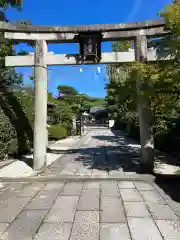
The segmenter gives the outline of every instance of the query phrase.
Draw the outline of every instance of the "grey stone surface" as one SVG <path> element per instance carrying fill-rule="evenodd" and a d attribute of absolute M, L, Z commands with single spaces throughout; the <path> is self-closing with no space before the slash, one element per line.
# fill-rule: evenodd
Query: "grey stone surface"
<path fill-rule="evenodd" d="M 11 185 L 10 183 L 8 190 L 11 191 L 12 191 L 22 190 L 26 187 L 31 185 L 28 183 L 12 183 Z"/>
<path fill-rule="evenodd" d="M 87 181 L 89 182 L 85 182 L 83 186 L 83 190 L 90 189 L 95 189 L 99 190 L 100 186 L 100 182 L 94 181 L 96 182 L 91 182 Z"/>
<path fill-rule="evenodd" d="M 143 200 L 139 192 L 135 189 L 120 189 L 120 193 L 123 200 L 124 201 L 143 201 Z"/>
<path fill-rule="evenodd" d="M 29 202 L 29 198 L 25 197 L 27 198 L 20 197 L 22 198 L 15 198 L 9 199 L 7 203 L 8 203 L 5 208 L 1 208 L 0 213 L 0 222 L 5 223 L 12 222 L 16 217 L 23 209 L 28 203 Z"/>
<path fill-rule="evenodd" d="M 111 170 L 109 173 L 110 176 L 115 177 L 119 177 L 124 175 L 123 170 L 123 169 L 119 167 L 119 169 L 117 170 Z"/>
<path fill-rule="evenodd" d="M 156 220 L 156 223 L 161 233 L 164 238 L 164 240 L 179 240 L 180 238 L 180 221 L 172 220 Z"/>
<path fill-rule="evenodd" d="M 93 210 L 97 210 L 95 211 L 99 210 L 99 191 L 95 189 L 86 189 L 88 190 L 83 190 L 81 195 L 80 198 L 78 205 L 77 210 L 88 210 L 86 211 L 90 210 L 92 211 Z"/>
<path fill-rule="evenodd" d="M 72 170 L 68 169 L 66 169 L 66 168 L 62 170 L 59 175 L 65 175 L 63 176 L 70 175 L 71 176 L 75 174 L 76 170 L 77 169 L 70 169 Z"/>
<path fill-rule="evenodd" d="M 43 223 L 43 224 L 36 235 L 35 234 L 34 240 L 68 240 L 70 235 L 72 224 L 68 223 Z"/>
<path fill-rule="evenodd" d="M 31 185 L 28 183 L 13 183 L 8 185 L 10 186 L 4 190 L 2 194 L 0 194 L 0 199 L 3 200 L 3 199 L 6 200 L 13 197 L 18 197 L 19 195 L 20 194 L 28 187 Z"/>
<path fill-rule="evenodd" d="M 79 197 L 77 196 L 61 196 L 57 198 L 54 204 L 48 214 L 46 218 L 45 217 L 45 222 L 73 222 L 73 220 L 77 206 L 78 201 Z"/>
<path fill-rule="evenodd" d="M 120 198 L 110 197 L 102 197 L 101 199 L 100 210 L 101 208 L 100 215 L 100 222 L 103 223 L 121 223 L 126 221 L 125 214 L 124 215 L 124 210 L 121 200 L 120 202 Z"/>
<path fill-rule="evenodd" d="M 152 219 L 148 218 L 128 218 L 128 222 L 131 234 L 133 240 L 163 240 L 156 225 Z"/>
<path fill-rule="evenodd" d="M 145 218 L 150 217 L 150 213 L 149 213 L 148 209 L 143 202 L 124 202 L 125 212 L 126 210 L 126 215 L 129 217 L 137 217 L 141 218 L 139 217 Z"/>
<path fill-rule="evenodd" d="M 167 200 L 167 202 L 169 205 L 173 210 L 180 219 L 180 202 L 178 202 L 171 200 Z"/>
<path fill-rule="evenodd" d="M 71 182 L 73 183 L 68 183 L 63 187 L 65 188 L 61 191 L 60 195 L 67 195 L 78 196 L 81 192 L 83 185 L 83 183 L 75 182 Z"/>
<path fill-rule="evenodd" d="M 106 224 L 101 224 L 100 227 L 100 240 L 131 240 L 129 231 L 128 227 L 126 223 L 110 223 Z"/>
<path fill-rule="evenodd" d="M 42 189 L 45 190 L 51 190 L 56 189 L 61 190 L 64 185 L 64 183 L 50 183 L 46 184 L 46 186 Z"/>
<path fill-rule="evenodd" d="M 135 186 L 133 182 L 129 181 L 119 181 L 118 183 L 118 187 L 124 189 L 130 189 L 128 188 L 132 189 L 130 188 L 135 188 Z"/>
<path fill-rule="evenodd" d="M 108 177 L 108 173 L 104 170 L 94 169 L 92 169 L 92 176 L 95 177 L 100 177 L 104 178 Z"/>
<path fill-rule="evenodd" d="M 9 224 L 7 223 L 0 223 L 0 235 L 5 231 Z"/>
<path fill-rule="evenodd" d="M 24 188 L 23 190 L 19 190 L 17 193 L 18 198 L 19 196 L 26 197 L 33 197 L 43 188 L 45 184 L 43 183 L 35 183 L 37 184 L 33 184 Z"/>
<path fill-rule="evenodd" d="M 28 240 L 32 239 L 32 236 L 35 235 L 35 234 L 47 212 L 48 211 L 34 210 L 30 210 L 26 211 L 23 211 L 15 220 L 6 230 L 0 237 L 0 240 Z"/>
<path fill-rule="evenodd" d="M 160 219 L 167 220 L 165 219 L 172 220 L 170 219 L 175 220 L 177 219 L 178 221 L 178 218 L 170 207 L 167 205 L 155 203 L 147 203 L 149 209 L 151 213 L 155 219 Z"/>
<path fill-rule="evenodd" d="M 48 209 L 50 208 L 57 197 L 59 193 L 60 189 L 53 189 L 55 190 L 47 191 L 40 191 L 36 196 L 26 207 L 26 209 Z"/>
<path fill-rule="evenodd" d="M 115 182 L 105 182 L 100 184 L 101 193 L 103 197 L 109 197 L 107 196 L 112 197 L 119 197 L 120 195 L 119 190 L 117 186 L 117 183 Z"/>
<path fill-rule="evenodd" d="M 80 166 L 82 167 L 78 167 L 75 173 L 76 176 L 91 176 L 92 170 L 84 167 L 85 166 Z"/>
<path fill-rule="evenodd" d="M 99 212 L 95 211 L 77 211 L 75 216 L 75 220 L 73 226 L 71 235 L 70 240 L 99 240 Z"/>
<path fill-rule="evenodd" d="M 157 191 L 140 191 L 140 192 L 142 195 L 143 199 L 147 202 L 159 203 L 163 203 L 165 202 L 163 198 L 159 195 Z"/>
<path fill-rule="evenodd" d="M 138 190 L 143 190 L 141 191 L 146 190 L 150 190 L 148 191 L 154 190 L 154 188 L 150 183 L 142 182 L 134 182 L 135 185 Z"/>

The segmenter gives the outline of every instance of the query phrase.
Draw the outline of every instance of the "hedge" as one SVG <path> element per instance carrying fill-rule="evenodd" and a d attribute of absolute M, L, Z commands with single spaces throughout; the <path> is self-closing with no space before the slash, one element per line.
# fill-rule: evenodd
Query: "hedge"
<path fill-rule="evenodd" d="M 49 139 L 55 140 L 59 140 L 64 138 L 68 136 L 68 131 L 64 126 L 60 124 L 55 124 L 57 125 L 53 125 L 50 127 L 48 127 L 48 133 Z"/>
<path fill-rule="evenodd" d="M 1 89 L 0 96 L 0 157 L 1 161 L 6 155 L 12 156 L 17 155 L 21 155 L 30 151 L 33 143 L 33 135 L 34 105 L 34 101 L 32 97 L 25 93 L 21 92 L 11 92 L 6 89 Z"/>

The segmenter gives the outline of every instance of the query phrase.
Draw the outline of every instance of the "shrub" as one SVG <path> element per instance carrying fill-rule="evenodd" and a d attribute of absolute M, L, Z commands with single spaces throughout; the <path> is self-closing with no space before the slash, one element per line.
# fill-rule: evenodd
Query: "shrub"
<path fill-rule="evenodd" d="M 72 124 L 70 123 L 62 123 L 61 126 L 63 126 L 67 131 L 68 136 L 72 135 L 71 134 L 72 128 Z"/>
<path fill-rule="evenodd" d="M 55 124 L 57 125 L 52 125 L 52 126 L 48 128 L 48 135 L 50 139 L 57 140 L 62 139 L 68 136 L 68 133 L 66 128 L 60 124 Z"/>
<path fill-rule="evenodd" d="M 34 108 L 33 97 L 28 95 L 21 92 L 10 92 L 3 89 L 0 93 L 0 159 L 4 159 L 6 155 L 12 156 L 15 155 L 21 155 L 27 152 L 31 149 L 33 140 L 33 132 L 32 125 L 34 117 L 34 113 L 33 108 Z"/>

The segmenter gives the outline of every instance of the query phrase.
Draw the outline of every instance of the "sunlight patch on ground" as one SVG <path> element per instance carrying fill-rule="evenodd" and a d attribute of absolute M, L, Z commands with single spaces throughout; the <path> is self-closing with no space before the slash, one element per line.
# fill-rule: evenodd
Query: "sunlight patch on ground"
<path fill-rule="evenodd" d="M 135 148 L 141 148 L 141 145 L 137 144 L 129 144 L 126 146 L 130 147 Z"/>

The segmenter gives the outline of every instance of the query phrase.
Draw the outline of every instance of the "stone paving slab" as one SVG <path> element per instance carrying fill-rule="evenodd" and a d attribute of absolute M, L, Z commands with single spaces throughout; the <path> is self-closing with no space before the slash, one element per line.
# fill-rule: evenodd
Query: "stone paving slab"
<path fill-rule="evenodd" d="M 70 240 L 99 240 L 99 212 L 97 211 L 77 211 L 76 213 L 74 222 L 71 235 Z"/>
<path fill-rule="evenodd" d="M 159 195 L 157 191 L 140 191 L 141 194 L 143 198 L 146 202 L 158 203 L 162 203 L 163 204 L 165 202 L 163 198 Z"/>
<path fill-rule="evenodd" d="M 78 205 L 77 210 L 84 211 L 82 210 L 91 211 L 98 211 L 99 209 L 99 191 L 95 189 L 85 189 L 87 190 L 83 190 L 81 195 L 79 201 Z"/>
<path fill-rule="evenodd" d="M 16 191 L 16 192 L 19 198 L 21 196 L 24 197 L 32 197 L 38 193 L 45 185 L 44 183 L 37 183 L 39 184 L 35 183 L 37 184 L 32 184 L 29 186 L 25 188 L 21 191 L 21 190 Z"/>
<path fill-rule="evenodd" d="M 47 191 L 40 191 L 26 207 L 26 209 L 47 209 L 51 208 L 52 205 L 56 198 L 59 193 L 60 189 L 53 189 L 55 190 Z"/>
<path fill-rule="evenodd" d="M 154 218 L 154 219 L 158 219 L 167 220 L 165 219 L 174 220 L 178 220 L 178 218 L 173 211 L 169 206 L 169 205 L 162 204 L 156 203 L 147 203 L 149 209 L 151 213 Z"/>
<path fill-rule="evenodd" d="M 29 202 L 29 198 L 25 197 L 27 198 L 13 198 L 8 200 L 8 205 L 7 203 L 6 207 L 0 209 L 0 222 L 3 223 L 11 223 L 16 217 L 23 209 L 28 203 Z"/>
<path fill-rule="evenodd" d="M 70 233 L 71 233 L 72 224 L 68 223 L 43 223 L 43 224 L 36 235 L 35 234 L 34 240 L 69 240 Z"/>
<path fill-rule="evenodd" d="M 131 234 L 133 240 L 163 240 L 163 239 L 155 223 L 152 219 L 148 218 L 128 218 L 128 222 Z M 170 240 L 169 238 L 168 240 Z"/>
<path fill-rule="evenodd" d="M 64 183 L 50 183 L 46 184 L 46 186 L 42 189 L 45 190 L 54 190 L 55 189 L 60 190 L 64 187 Z"/>
<path fill-rule="evenodd" d="M 179 240 L 180 238 L 180 221 L 168 220 L 157 220 L 155 221 L 161 233 L 164 238 L 164 240 Z"/>
<path fill-rule="evenodd" d="M 78 196 L 61 196 L 57 198 L 47 216 L 45 220 L 45 222 L 73 222 L 74 217 L 77 205 L 79 198 Z"/>
<path fill-rule="evenodd" d="M 77 183 L 71 182 L 73 183 L 67 183 L 64 187 L 64 188 L 61 192 L 60 194 L 63 195 L 68 195 L 77 196 L 81 193 L 83 185 L 83 183 L 79 182 L 81 183 Z"/>
<path fill-rule="evenodd" d="M 156 189 L 149 186 L 149 183 L 142 183 L 134 181 L 94 181 L 96 182 L 88 181 L 84 182 L 69 182 L 67 183 L 61 182 L 22 184 L 13 184 L 9 191 L 8 196 L 5 200 L 0 195 L 0 240 L 14 240 L 25 239 L 29 240 L 36 239 L 49 239 L 72 240 L 77 239 L 104 240 L 108 239 L 117 240 L 121 239 L 126 240 L 150 240 L 174 240 L 179 239 L 180 231 L 180 220 L 172 208 L 167 203 L 171 200 L 167 197 L 156 198 L 153 202 L 153 196 L 160 196 Z M 119 191 L 120 195 L 116 197 L 116 191 Z M 34 198 L 31 192 L 35 193 Z M 28 209 L 30 205 L 33 209 Z M 149 194 L 145 196 L 143 193 Z M 9 196 L 12 192 L 12 197 Z"/>
<path fill-rule="evenodd" d="M 100 240 L 131 240 L 130 234 L 129 232 L 128 225 L 125 223 L 109 223 L 107 224 L 101 224 L 100 227 Z"/>
<path fill-rule="evenodd" d="M 103 223 L 121 223 L 126 221 L 124 210 L 122 203 L 119 197 L 102 197 L 101 200 L 100 209 L 101 207 L 100 216 L 100 222 Z"/>
<path fill-rule="evenodd" d="M 146 191 L 150 190 L 148 191 L 154 190 L 154 188 L 151 184 L 144 182 L 135 182 L 135 184 L 136 188 L 140 191 L 145 191 L 148 190 Z"/>
<path fill-rule="evenodd" d="M 84 168 L 84 166 L 80 166 L 82 167 L 77 168 L 75 174 L 77 176 L 91 176 L 92 172 L 92 170 L 90 169 Z"/>
<path fill-rule="evenodd" d="M 94 189 L 99 190 L 100 188 L 100 182 L 95 181 L 97 182 L 91 182 L 87 181 L 89 182 L 85 182 L 83 186 L 83 190 L 88 189 Z"/>
<path fill-rule="evenodd" d="M 117 186 L 117 183 L 115 182 L 105 182 L 101 184 L 100 187 L 101 191 L 101 195 L 104 197 L 119 197 L 120 195 L 119 190 Z"/>
<path fill-rule="evenodd" d="M 129 189 L 135 188 L 135 186 L 133 182 L 129 181 L 120 181 L 122 182 L 118 182 L 118 187 L 121 189 L 128 189 L 131 188 Z"/>
<path fill-rule="evenodd" d="M 47 211 L 35 210 L 37 211 L 31 210 L 27 210 L 29 211 L 23 211 L 16 219 L 6 230 L 0 238 L 0 240 L 14 240 L 16 239 L 23 240 L 27 239 L 28 240 L 32 239 L 32 236 L 35 235 L 35 234 L 41 223 Z"/>
<path fill-rule="evenodd" d="M 131 217 L 146 218 L 151 217 L 147 207 L 146 207 L 145 203 L 141 202 L 124 202 L 124 204 L 126 215 L 127 217 Z"/>
<path fill-rule="evenodd" d="M 128 201 L 128 202 L 132 201 L 136 201 L 140 202 L 138 201 L 143 201 L 143 200 L 139 192 L 135 189 L 120 189 L 120 193 L 122 197 L 123 201 Z"/>

